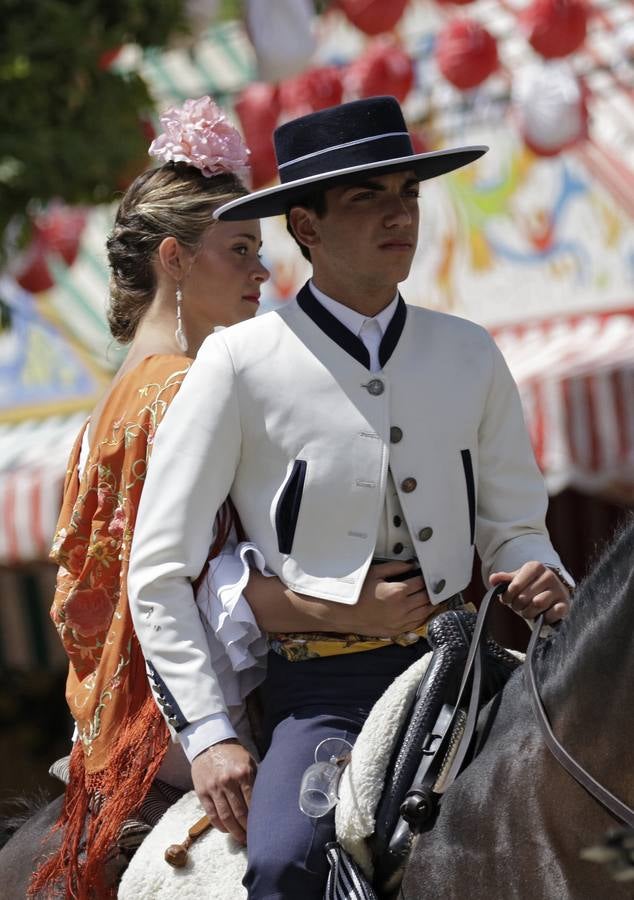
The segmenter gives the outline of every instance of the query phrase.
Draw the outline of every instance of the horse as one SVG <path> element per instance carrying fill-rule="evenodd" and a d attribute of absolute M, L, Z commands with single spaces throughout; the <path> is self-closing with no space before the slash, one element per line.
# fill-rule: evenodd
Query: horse
<path fill-rule="evenodd" d="M 443 796 L 433 828 L 416 839 L 399 893 L 400 900 L 441 897 L 445 900 L 483 900 L 494 897 L 510 900 L 633 900 L 632 882 L 612 881 L 607 868 L 581 858 L 584 849 L 599 844 L 619 823 L 569 775 L 548 750 L 532 710 L 524 672 L 521 668 L 510 679 L 494 702 L 495 712 L 484 747 Z M 569 616 L 539 648 L 534 667 L 540 695 L 559 743 L 597 780 L 631 808 L 634 801 L 634 519 L 627 524 L 575 592 Z"/>
<path fill-rule="evenodd" d="M 61 832 L 54 827 L 62 811 L 63 795 L 49 801 L 47 793 L 42 791 L 31 797 L 18 798 L 15 802 L 16 814 L 5 816 L 0 823 L 3 838 L 0 842 L 0 896 L 6 900 L 24 900 L 33 873 L 44 859 L 58 849 L 61 841 Z M 129 860 L 121 851 L 115 850 L 106 862 L 104 880 L 106 887 L 115 890 Z M 54 896 L 64 896 L 61 888 Z"/>
<path fill-rule="evenodd" d="M 446 900 L 488 900 L 491 896 L 512 900 L 633 900 L 632 884 L 612 880 L 606 867 L 580 858 L 585 847 L 597 845 L 616 824 L 613 818 L 573 780 L 548 751 L 532 711 L 523 670 L 519 668 L 483 713 L 488 734 L 477 755 L 445 793 L 433 828 L 417 837 L 398 894 L 399 900 L 427 900 L 438 896 Z M 634 517 L 618 536 L 574 594 L 570 615 L 539 648 L 535 666 L 540 693 L 558 740 L 595 778 L 631 807 L 634 802 L 634 718 L 631 713 L 634 682 Z M 9 900 L 25 895 L 13 886 L 26 886 L 54 816 L 48 807 L 20 828 L 0 852 L 0 881 Z"/>

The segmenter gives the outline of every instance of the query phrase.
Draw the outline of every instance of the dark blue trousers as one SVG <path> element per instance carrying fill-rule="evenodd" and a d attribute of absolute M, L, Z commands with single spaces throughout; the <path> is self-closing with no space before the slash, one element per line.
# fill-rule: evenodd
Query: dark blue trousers
<path fill-rule="evenodd" d="M 298 804 L 300 782 L 305 769 L 313 762 L 316 745 L 326 737 L 344 737 L 353 744 L 372 706 L 394 679 L 429 649 L 425 640 L 409 647 L 390 645 L 377 650 L 295 662 L 289 662 L 273 652 L 269 654 L 267 678 L 263 687 L 265 730 L 270 743 L 258 770 L 248 820 L 247 838 L 248 864 L 244 882 L 250 900 L 322 900 L 328 871 L 324 848 L 326 843 L 334 839 L 334 810 L 322 819 L 311 819 L 300 811 Z"/>

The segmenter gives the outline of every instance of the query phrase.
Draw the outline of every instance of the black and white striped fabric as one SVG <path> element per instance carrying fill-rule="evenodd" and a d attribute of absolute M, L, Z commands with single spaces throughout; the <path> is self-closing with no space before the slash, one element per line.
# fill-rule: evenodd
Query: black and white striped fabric
<path fill-rule="evenodd" d="M 377 895 L 357 864 L 336 841 L 326 845 L 326 854 L 330 868 L 324 900 L 378 900 Z"/>

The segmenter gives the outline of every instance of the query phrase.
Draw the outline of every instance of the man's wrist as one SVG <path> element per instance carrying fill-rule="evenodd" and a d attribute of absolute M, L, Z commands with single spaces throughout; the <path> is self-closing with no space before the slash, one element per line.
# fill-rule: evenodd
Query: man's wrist
<path fill-rule="evenodd" d="M 226 714 L 221 712 L 206 717 L 190 725 L 178 734 L 178 739 L 190 763 L 199 755 L 210 747 L 225 740 L 237 738 L 236 733 Z"/>

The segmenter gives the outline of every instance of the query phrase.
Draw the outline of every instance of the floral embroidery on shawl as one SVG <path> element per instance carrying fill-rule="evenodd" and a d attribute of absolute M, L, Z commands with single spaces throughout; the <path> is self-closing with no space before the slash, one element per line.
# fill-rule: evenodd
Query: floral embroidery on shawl
<path fill-rule="evenodd" d="M 155 431 L 182 382 L 190 363 L 183 357 L 150 357 L 122 378 L 114 388 L 101 415 L 92 450 L 79 479 L 77 467 L 84 433 L 79 435 L 69 461 L 64 494 L 64 503 L 50 556 L 60 567 L 51 615 L 71 664 L 67 695 L 87 760 L 86 771 L 97 771 L 107 756 L 108 728 L 103 719 L 109 709 L 117 720 L 129 696 L 117 697 L 122 687 L 122 673 L 129 667 L 133 633 L 131 619 L 127 610 L 126 580 L 133 529 Z"/>
<path fill-rule="evenodd" d="M 191 361 L 177 356 L 149 356 L 114 385 L 96 423 L 90 453 L 80 477 L 78 471 L 84 429 L 77 438 L 69 460 L 61 514 L 50 557 L 60 565 L 51 615 L 70 661 L 66 696 L 79 733 L 71 754 L 70 777 L 58 826 L 64 830 L 60 849 L 39 868 L 29 885 L 30 895 L 62 894 L 84 900 L 111 896 L 103 882 L 104 863 L 124 823 L 140 806 L 159 768 L 170 740 L 166 725 L 150 691 L 141 650 L 133 628 L 126 587 L 131 542 L 140 497 L 155 432 L 184 378 Z"/>

